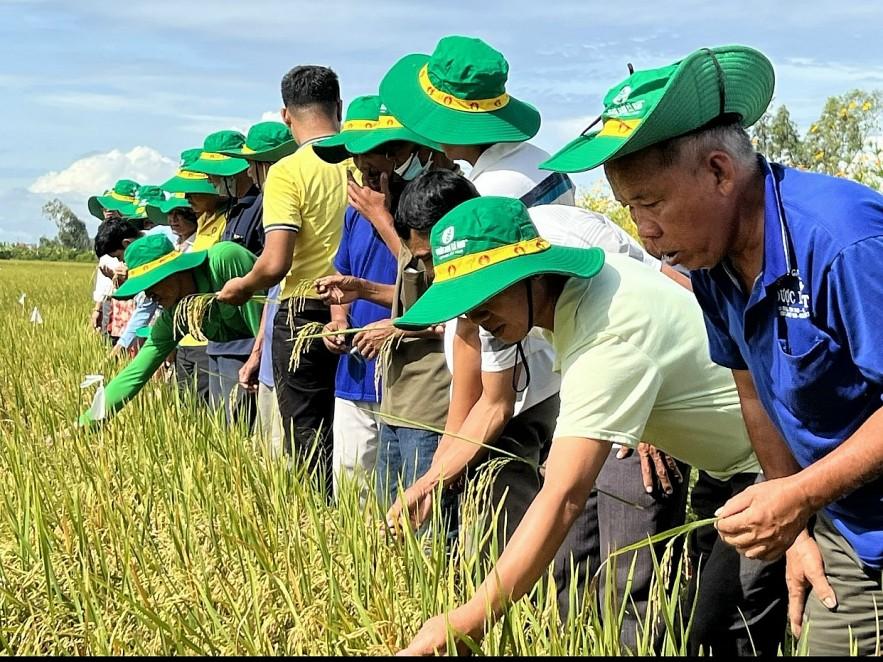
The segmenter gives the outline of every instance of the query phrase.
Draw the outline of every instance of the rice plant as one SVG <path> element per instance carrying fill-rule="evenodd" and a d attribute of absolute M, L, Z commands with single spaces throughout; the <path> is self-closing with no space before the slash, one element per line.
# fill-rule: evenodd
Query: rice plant
<path fill-rule="evenodd" d="M 243 427 L 227 425 L 223 416 L 194 406 L 161 378 L 153 379 L 123 411 L 94 429 L 78 428 L 76 418 L 91 403 L 92 391 L 79 388 L 86 375 L 102 373 L 108 381 L 128 360 L 108 357 L 109 347 L 88 325 L 92 267 L 79 265 L 1 262 L 0 271 L 0 369 L 0 479 L 5 487 L 0 498 L 0 652 L 19 655 L 236 654 L 386 655 L 405 646 L 425 619 L 468 600 L 500 549 L 487 533 L 496 527 L 494 507 L 486 501 L 487 481 L 471 485 L 463 501 L 460 540 L 451 547 L 435 526 L 391 535 L 377 500 L 345 480 L 333 505 L 301 463 L 271 456 Z M 484 654 L 598 655 L 626 653 L 619 642 L 623 602 L 611 593 L 586 600 L 564 620 L 559 617 L 551 576 L 509 609 L 478 646 Z M 683 634 L 674 618 L 685 569 L 659 561 L 653 613 L 648 615 L 636 654 L 652 653 L 650 630 L 663 622 L 662 653 L 683 654 Z M 190 330 L 206 306 L 181 313 Z M 43 325 L 29 322 L 33 304 L 41 310 Z M 627 552 L 609 562 L 629 562 Z M 664 573 L 673 572 L 672 590 Z"/>

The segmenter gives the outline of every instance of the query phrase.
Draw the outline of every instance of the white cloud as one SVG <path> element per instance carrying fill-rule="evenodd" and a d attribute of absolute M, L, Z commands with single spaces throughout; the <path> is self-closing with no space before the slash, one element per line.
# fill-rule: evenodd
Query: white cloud
<path fill-rule="evenodd" d="M 261 116 L 261 121 L 281 121 L 280 113 L 279 110 L 274 110 L 272 111 L 265 111 Z"/>
<path fill-rule="evenodd" d="M 109 152 L 93 155 L 79 159 L 61 171 L 52 171 L 37 178 L 28 188 L 31 193 L 77 197 L 86 197 L 100 193 L 109 188 L 120 178 L 132 179 L 141 183 L 158 183 L 170 177 L 175 171 L 176 161 L 164 156 L 152 148 L 144 146 L 137 146 L 126 152 L 116 149 Z"/>

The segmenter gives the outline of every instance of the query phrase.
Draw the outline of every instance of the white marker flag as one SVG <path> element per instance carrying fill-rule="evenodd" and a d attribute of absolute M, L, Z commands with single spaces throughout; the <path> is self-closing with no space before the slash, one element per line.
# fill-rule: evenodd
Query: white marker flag
<path fill-rule="evenodd" d="M 27 295 L 23 292 L 22 292 L 19 297 L 18 302 L 23 308 L 25 304 L 25 300 Z"/>
<path fill-rule="evenodd" d="M 103 383 L 104 379 L 103 375 L 99 374 L 86 375 L 80 386 L 82 388 L 87 388 L 97 383 L 99 384 L 98 388 L 95 393 L 92 403 L 88 412 L 90 418 L 94 421 L 103 420 L 106 415 L 105 396 Z"/>
<path fill-rule="evenodd" d="M 30 321 L 35 324 L 43 324 L 43 319 L 37 307 L 35 306 L 30 317 Z"/>

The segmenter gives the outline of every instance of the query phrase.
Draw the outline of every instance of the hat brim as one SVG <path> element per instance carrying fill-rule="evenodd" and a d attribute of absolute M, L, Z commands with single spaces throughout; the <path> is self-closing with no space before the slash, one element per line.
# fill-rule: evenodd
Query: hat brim
<path fill-rule="evenodd" d="M 208 255 L 207 251 L 195 251 L 197 252 L 182 253 L 174 259 L 139 276 L 127 279 L 113 294 L 113 298 L 120 300 L 130 299 L 169 276 L 176 273 L 197 267 L 204 262 Z"/>
<path fill-rule="evenodd" d="M 580 249 L 553 245 L 543 252 L 524 255 L 491 265 L 460 277 L 440 282 L 434 282 L 406 313 L 392 322 L 398 328 L 409 330 L 418 330 L 450 320 L 469 312 L 510 286 L 526 278 L 545 273 L 558 274 L 589 279 L 598 274 L 604 265 L 604 251 L 599 248 Z M 435 267 L 440 270 L 444 269 L 444 263 Z"/>
<path fill-rule="evenodd" d="M 169 193 L 181 193 L 185 194 L 192 193 L 196 193 L 210 195 L 218 195 L 218 192 L 207 179 L 190 179 L 174 176 L 161 185 L 162 190 Z"/>
<path fill-rule="evenodd" d="M 453 145 L 470 145 L 491 144 L 499 142 L 524 142 L 534 137 L 540 129 L 540 113 L 531 105 L 510 96 L 508 103 L 499 110 L 491 112 L 466 112 L 447 108 L 432 100 L 423 92 L 418 79 L 419 72 L 430 58 L 424 54 L 410 54 L 399 60 L 385 76 L 380 85 L 380 96 L 392 115 L 412 131 L 437 143 Z"/>
<path fill-rule="evenodd" d="M 248 162 L 241 158 L 232 158 L 221 160 L 210 160 L 201 158 L 187 165 L 187 170 L 200 173 L 222 177 L 226 177 L 233 176 L 248 169 Z"/>
<path fill-rule="evenodd" d="M 663 141 L 695 131 L 721 116 L 719 78 L 714 62 L 705 51 L 698 51 L 683 61 L 668 83 L 659 102 L 627 137 L 621 138 L 593 133 L 577 137 L 539 166 L 541 169 L 569 173 L 591 170 L 612 159 L 622 157 Z M 774 86 L 774 72 L 768 60 L 756 50 L 741 46 L 729 46 L 712 49 L 725 80 L 724 115 L 738 116 L 742 126 L 747 127 L 759 120 L 771 102 Z"/>
<path fill-rule="evenodd" d="M 298 144 L 293 139 L 289 141 L 267 150 L 250 152 L 246 153 L 241 150 L 219 151 L 219 153 L 236 159 L 265 162 L 276 162 L 289 155 L 294 153 L 298 148 Z"/>
<path fill-rule="evenodd" d="M 112 196 L 91 196 L 87 202 L 88 212 L 100 220 L 104 220 L 103 210 L 119 211 L 122 216 L 127 217 L 134 214 L 136 208 L 134 204 L 114 199 Z"/>
<path fill-rule="evenodd" d="M 370 152 L 387 143 L 398 141 L 406 141 L 441 152 L 443 148 L 440 144 L 423 137 L 404 127 L 383 128 L 345 132 L 314 145 L 314 152 L 327 163 L 339 163 L 354 155 L 364 154 Z"/>
<path fill-rule="evenodd" d="M 146 210 L 147 218 L 157 225 L 169 225 L 168 216 L 169 212 L 174 209 L 181 208 L 190 207 L 189 203 L 186 199 L 180 198 L 174 198 L 164 201 L 157 205 L 150 204 L 146 205 Z"/>

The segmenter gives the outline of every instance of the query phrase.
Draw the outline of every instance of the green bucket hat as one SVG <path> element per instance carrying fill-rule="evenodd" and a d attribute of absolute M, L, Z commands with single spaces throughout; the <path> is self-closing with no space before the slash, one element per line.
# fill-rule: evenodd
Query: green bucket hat
<path fill-rule="evenodd" d="M 757 121 L 769 106 L 774 91 L 774 72 L 770 61 L 761 53 L 748 47 L 735 45 L 700 49 L 679 62 L 657 69 L 637 71 L 607 92 L 604 99 L 604 109 L 599 118 L 578 137 L 539 166 L 544 169 L 562 172 L 582 172 L 596 167 L 608 161 L 640 150 L 654 144 L 689 133 L 726 116 L 737 117 L 746 128 Z M 588 130 L 601 121 L 602 127 L 592 133 Z"/>
<path fill-rule="evenodd" d="M 208 175 L 223 177 L 233 176 L 248 169 L 248 163 L 244 159 L 231 157 L 222 152 L 242 149 L 246 141 L 245 136 L 238 131 L 224 130 L 210 134 L 205 138 L 202 151 L 198 159 L 191 164 L 188 169 Z"/>
<path fill-rule="evenodd" d="M 140 238 L 129 244 L 124 253 L 124 261 L 128 268 L 127 279 L 112 296 L 117 299 L 130 299 L 139 293 L 151 287 L 172 274 L 194 268 L 204 262 L 207 256 L 207 251 L 181 253 L 176 250 L 169 239 L 163 234 L 152 234 Z"/>
<path fill-rule="evenodd" d="M 169 225 L 168 215 L 173 209 L 186 207 L 190 207 L 189 201 L 186 198 L 184 193 L 173 193 L 169 199 L 153 203 L 147 203 L 146 208 L 147 218 L 157 225 Z"/>
<path fill-rule="evenodd" d="M 150 204 L 158 204 L 165 201 L 165 196 L 160 186 L 146 185 L 140 187 L 138 192 L 137 201 L 134 206 L 132 215 L 126 217 L 132 220 L 143 220 L 149 218 L 146 207 Z"/>
<path fill-rule="evenodd" d="M 298 146 L 292 137 L 289 129 L 281 122 L 268 121 L 255 124 L 249 130 L 244 143 L 241 147 L 233 149 L 220 149 L 218 153 L 226 156 L 254 161 L 267 162 L 275 162 L 295 152 Z"/>
<path fill-rule="evenodd" d="M 404 315 L 393 322 L 396 327 L 406 329 L 419 329 L 453 319 L 472 310 L 515 283 L 537 274 L 552 273 L 587 278 L 595 276 L 604 265 L 604 251 L 598 248 L 579 249 L 552 245 L 540 236 L 523 203 L 511 198 L 488 196 L 466 201 L 447 213 L 433 228 L 430 236 L 435 275 L 432 285 Z"/>
<path fill-rule="evenodd" d="M 396 141 L 409 141 L 442 152 L 441 145 L 425 138 L 404 127 L 388 110 L 378 95 L 357 98 L 351 103 L 341 133 L 314 144 L 314 150 L 319 157 L 329 163 L 340 163 L 355 154 L 363 154 L 369 152 L 386 143 Z"/>
<path fill-rule="evenodd" d="M 380 83 L 380 96 L 392 114 L 411 130 L 439 143 L 458 145 L 472 145 L 502 142 L 523 142 L 535 136 L 540 126 L 540 114 L 534 107 L 507 94 L 508 64 L 504 56 L 482 40 L 460 36 L 447 36 L 439 41 L 432 55 L 418 54 L 407 55 L 396 63 Z"/>
<path fill-rule="evenodd" d="M 218 195 L 217 191 L 204 173 L 193 171 L 189 169 L 202 152 L 202 148 L 185 149 L 181 154 L 181 159 L 178 170 L 174 176 L 162 184 L 161 188 L 166 192 L 173 194 L 180 193 L 180 194 L 195 193 L 210 195 Z"/>
<path fill-rule="evenodd" d="M 113 188 L 107 191 L 101 196 L 93 196 L 89 198 L 87 204 L 90 213 L 100 220 L 104 221 L 103 210 L 119 211 L 124 217 L 133 213 L 138 194 L 139 184 L 134 181 L 126 179 L 121 179 L 114 184 Z"/>

